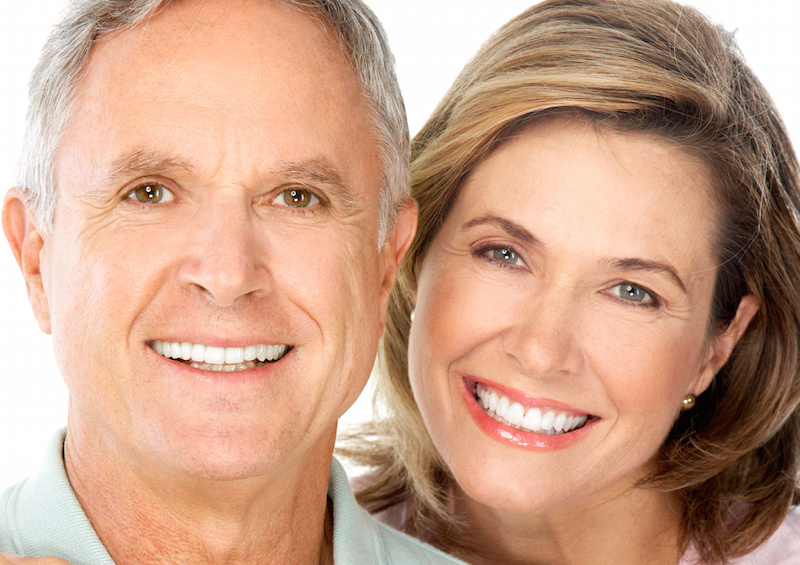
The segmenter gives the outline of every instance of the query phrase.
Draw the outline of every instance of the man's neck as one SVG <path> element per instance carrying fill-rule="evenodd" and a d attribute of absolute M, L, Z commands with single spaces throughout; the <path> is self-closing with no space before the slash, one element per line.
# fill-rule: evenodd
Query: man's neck
<path fill-rule="evenodd" d="M 332 509 L 327 502 L 327 488 L 335 430 L 302 462 L 289 462 L 288 469 L 280 469 L 266 477 L 252 477 L 228 481 L 203 479 L 165 472 L 158 477 L 144 476 L 135 468 L 124 464 L 109 465 L 119 460 L 114 457 L 98 458 L 84 451 L 82 442 L 74 440 L 68 432 L 64 455 L 67 474 L 76 495 L 99 537 L 113 559 L 117 564 L 220 563 L 332 563 Z M 97 445 L 85 447 L 91 451 Z"/>

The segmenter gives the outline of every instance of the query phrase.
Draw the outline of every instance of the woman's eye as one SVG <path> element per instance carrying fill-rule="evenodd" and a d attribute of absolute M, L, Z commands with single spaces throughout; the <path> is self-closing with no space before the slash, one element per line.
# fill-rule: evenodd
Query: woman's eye
<path fill-rule="evenodd" d="M 135 199 L 140 203 L 161 203 L 174 200 L 174 196 L 171 191 L 162 185 L 155 183 L 146 183 L 135 188 L 128 193 L 127 197 Z"/>
<path fill-rule="evenodd" d="M 491 258 L 497 262 L 509 265 L 522 266 L 524 263 L 516 252 L 509 248 L 496 248 L 488 250 Z"/>
<path fill-rule="evenodd" d="M 308 190 L 300 188 L 292 188 L 282 191 L 273 201 L 274 204 L 296 208 L 305 208 L 319 203 L 318 197 Z"/>
<path fill-rule="evenodd" d="M 612 293 L 627 301 L 639 303 L 649 303 L 654 302 L 654 300 L 650 293 L 643 287 L 627 282 L 623 282 L 612 287 Z"/>

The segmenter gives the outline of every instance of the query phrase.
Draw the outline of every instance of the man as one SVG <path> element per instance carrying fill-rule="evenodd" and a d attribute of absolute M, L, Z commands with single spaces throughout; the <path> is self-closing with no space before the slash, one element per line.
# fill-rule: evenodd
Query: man
<path fill-rule="evenodd" d="M 75 3 L 49 40 L 34 77 L 21 185 L 5 197 L 3 228 L 22 271 L 39 327 L 52 335 L 56 357 L 70 396 L 67 432 L 56 437 L 39 473 L 5 492 L 0 503 L 0 551 L 26 555 L 56 555 L 72 563 L 447 563 L 455 560 L 375 523 L 356 507 L 340 465 L 331 461 L 337 419 L 357 397 L 371 371 L 394 273 L 414 234 L 417 210 L 407 198 L 405 117 L 380 26 L 358 0 L 303 2 L 264 0 L 83 0 Z"/>

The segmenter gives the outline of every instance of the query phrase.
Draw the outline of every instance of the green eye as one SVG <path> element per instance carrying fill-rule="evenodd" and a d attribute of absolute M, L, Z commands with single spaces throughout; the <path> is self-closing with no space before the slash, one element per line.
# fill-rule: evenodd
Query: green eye
<path fill-rule="evenodd" d="M 280 193 L 273 202 L 277 204 L 295 208 L 305 208 L 315 204 L 319 203 L 319 199 L 310 191 L 302 188 L 291 188 Z"/>
<path fill-rule="evenodd" d="M 642 303 L 653 302 L 653 298 L 647 290 L 640 286 L 628 282 L 624 282 L 614 286 L 612 289 L 612 293 L 627 301 Z"/>
<path fill-rule="evenodd" d="M 520 258 L 516 252 L 510 249 L 506 248 L 498 248 L 491 250 L 491 258 L 501 263 L 512 265 L 516 265 L 520 262 Z"/>
<path fill-rule="evenodd" d="M 136 200 L 141 203 L 160 203 L 174 200 L 173 194 L 166 188 L 159 184 L 153 183 L 146 183 L 135 188 L 129 192 L 127 196 Z"/>

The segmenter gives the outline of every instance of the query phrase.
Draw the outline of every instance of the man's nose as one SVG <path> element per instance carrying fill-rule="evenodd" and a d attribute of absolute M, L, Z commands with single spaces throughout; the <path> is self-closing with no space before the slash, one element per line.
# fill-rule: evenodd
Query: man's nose
<path fill-rule="evenodd" d="M 208 204 L 192 219 L 190 231 L 185 239 L 187 246 L 185 258 L 180 267 L 178 277 L 182 286 L 205 295 L 218 306 L 231 306 L 244 297 L 267 292 L 271 284 L 267 264 L 265 237 L 257 231 L 258 220 L 246 203 L 233 200 L 226 202 L 216 201 Z"/>
<path fill-rule="evenodd" d="M 581 370 L 584 364 L 584 353 L 580 338 L 580 307 L 579 300 L 570 289 L 545 284 L 529 295 L 511 317 L 511 323 L 501 339 L 504 352 L 516 362 L 523 373 L 535 378 L 545 378 L 563 376 L 576 373 Z"/>

